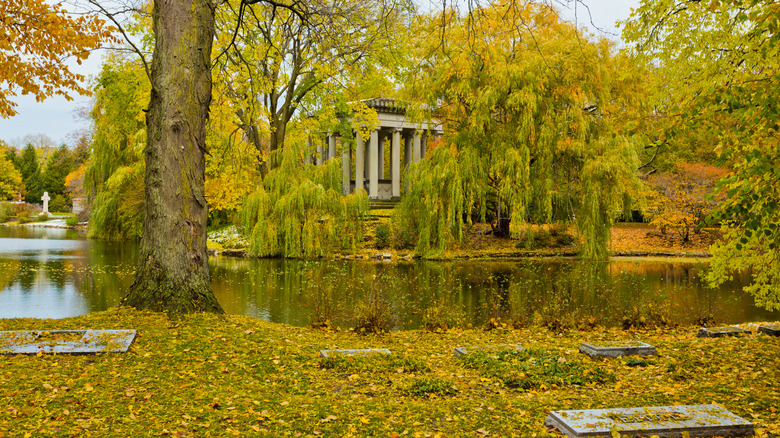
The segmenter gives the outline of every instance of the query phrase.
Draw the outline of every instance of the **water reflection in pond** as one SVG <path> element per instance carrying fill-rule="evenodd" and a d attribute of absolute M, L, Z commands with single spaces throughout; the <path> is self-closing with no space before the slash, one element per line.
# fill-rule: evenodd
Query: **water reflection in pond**
<path fill-rule="evenodd" d="M 350 327 L 355 315 L 379 308 L 387 316 L 393 316 L 397 328 L 416 328 L 428 323 L 455 322 L 478 325 L 494 320 L 526 323 L 569 324 L 593 322 L 606 325 L 648 322 L 663 319 L 687 323 L 712 315 L 717 321 L 727 323 L 761 320 L 776 320 L 780 315 L 754 308 L 752 298 L 739 291 L 750 276 L 737 274 L 732 282 L 717 290 L 706 289 L 698 275 L 705 266 L 696 261 L 624 259 L 601 263 L 590 263 L 568 259 L 523 260 L 515 261 L 402 262 L 261 260 L 218 257 L 210 259 L 213 290 L 226 311 L 294 325 L 307 325 L 317 319 L 327 319 L 340 326 Z M 115 305 L 131 283 L 137 255 L 137 245 L 132 242 L 84 241 L 83 234 L 70 230 L 0 227 L 0 318 L 19 317 L 67 317 L 105 309 Z"/>

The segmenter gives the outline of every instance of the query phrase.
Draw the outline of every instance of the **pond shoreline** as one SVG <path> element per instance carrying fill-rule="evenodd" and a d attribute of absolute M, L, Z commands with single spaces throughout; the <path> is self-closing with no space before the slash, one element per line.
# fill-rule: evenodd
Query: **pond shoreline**
<path fill-rule="evenodd" d="M 488 261 L 493 260 L 502 261 L 515 259 L 519 260 L 533 258 L 578 258 L 580 253 L 574 244 L 569 248 L 543 248 L 536 250 L 511 250 L 507 243 L 513 243 L 512 239 L 491 239 L 495 241 L 507 241 L 496 251 L 487 251 L 479 249 L 468 249 L 449 251 L 446 255 L 425 259 L 433 261 L 476 260 Z M 637 249 L 627 248 L 621 243 L 621 249 L 609 251 L 609 258 L 663 258 L 706 259 L 712 256 L 706 249 L 699 247 L 688 250 L 675 250 L 661 247 L 655 248 L 649 248 L 642 244 L 637 245 Z M 409 251 L 377 249 L 368 241 L 369 245 L 356 253 L 352 254 L 335 253 L 328 256 L 321 256 L 313 259 L 352 260 L 402 261 L 420 260 L 424 258 Z M 24 224 L 14 223 L 4 223 L 0 225 L 6 227 L 32 227 L 66 229 L 86 232 L 87 228 L 83 223 L 73 226 L 67 226 L 61 218 L 57 218 L 44 222 L 32 222 Z M 208 256 L 246 258 L 271 259 L 284 258 L 279 256 L 265 257 L 250 254 L 247 248 L 229 248 L 225 249 L 207 248 Z M 633 223 L 630 228 L 615 227 L 612 234 L 618 241 L 624 237 L 615 235 L 632 229 L 652 235 L 653 231 L 651 227 L 637 227 Z"/>
<path fill-rule="evenodd" d="M 503 261 L 516 259 L 520 260 L 534 258 L 579 258 L 579 252 L 574 251 L 551 252 L 547 251 L 518 251 L 512 252 L 481 253 L 477 254 L 457 253 L 448 257 L 430 258 L 424 260 L 435 261 L 475 260 L 483 261 L 498 260 Z M 669 258 L 700 259 L 711 258 L 711 253 L 702 251 L 676 251 L 662 250 L 654 251 L 640 250 L 632 251 L 614 251 L 610 253 L 609 258 Z M 423 260 L 420 256 L 409 254 L 395 254 L 391 252 L 376 253 L 372 254 L 368 253 L 352 254 L 345 255 L 335 254 L 331 257 L 323 256 L 313 259 L 348 260 L 404 261 Z M 284 258 L 279 256 L 265 257 L 251 254 L 245 249 L 226 249 L 222 250 L 208 249 L 209 256 L 222 257 L 250 258 L 265 259 L 279 259 Z"/>

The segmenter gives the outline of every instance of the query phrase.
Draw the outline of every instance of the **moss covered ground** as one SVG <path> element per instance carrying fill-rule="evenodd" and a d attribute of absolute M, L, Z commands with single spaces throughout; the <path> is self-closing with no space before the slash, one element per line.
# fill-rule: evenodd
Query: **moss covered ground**
<path fill-rule="evenodd" d="M 0 437 L 33 436 L 461 436 L 553 436 L 542 424 L 549 410 L 714 403 L 756 423 L 759 435 L 780 434 L 780 374 L 780 338 L 759 335 L 712 339 L 695 338 L 696 327 L 640 331 L 604 329 L 558 333 L 542 328 L 480 330 L 472 329 L 436 333 L 405 331 L 366 335 L 343 331 L 332 332 L 282 325 L 242 316 L 219 316 L 198 314 L 174 322 L 161 315 L 129 309 L 115 309 L 62 320 L 0 319 L 0 330 L 135 328 L 140 333 L 129 353 L 91 356 L 10 356 L 0 358 Z M 577 352 L 580 341 L 636 340 L 656 345 L 660 356 L 644 358 L 591 359 Z M 453 357 L 453 347 L 518 343 L 531 351 L 521 353 L 484 355 L 466 360 Z M 319 349 L 388 348 L 394 353 L 389 356 L 328 360 L 318 357 Z"/>

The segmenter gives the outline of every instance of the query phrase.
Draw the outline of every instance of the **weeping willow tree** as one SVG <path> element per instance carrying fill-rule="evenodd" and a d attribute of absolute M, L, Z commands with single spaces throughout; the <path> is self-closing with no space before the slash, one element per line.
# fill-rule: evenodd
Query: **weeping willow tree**
<path fill-rule="evenodd" d="M 361 244 L 364 231 L 364 221 L 368 211 L 368 198 L 364 189 L 347 196 L 342 196 L 342 165 L 340 160 L 332 159 L 319 166 L 304 164 L 303 154 L 307 152 L 295 144 L 288 144 L 281 150 L 282 156 L 281 165 L 268 173 L 263 182 L 247 199 L 241 211 L 242 224 L 250 242 L 250 253 L 262 256 L 281 256 L 289 258 L 318 257 L 338 249 L 355 249 Z"/>
<path fill-rule="evenodd" d="M 616 54 L 608 41 L 593 39 L 561 19 L 553 8 L 539 4 L 518 2 L 502 3 L 495 2 L 480 8 L 463 17 L 450 9 L 435 17 L 424 17 L 418 51 L 421 60 L 408 84 L 408 93 L 421 100 L 420 111 L 429 111 L 446 125 L 444 141 L 429 154 L 429 158 L 407 170 L 408 193 L 394 216 L 395 229 L 410 231 L 418 253 L 424 256 L 436 256 L 464 237 L 464 227 L 476 217 L 490 222 L 497 236 L 518 236 L 524 224 L 560 221 L 577 223 L 583 239 L 583 256 L 590 258 L 605 258 L 612 218 L 621 213 L 628 194 L 637 187 L 637 143 L 623 127 L 628 111 L 636 106 L 640 80 L 626 58 Z"/>
<path fill-rule="evenodd" d="M 105 62 L 93 88 L 95 95 L 95 103 L 90 113 L 94 126 L 90 157 L 85 172 L 84 188 L 91 204 L 89 235 L 94 238 L 125 239 L 141 237 L 144 201 L 144 171 L 143 148 L 146 142 L 146 136 L 143 110 L 147 107 L 149 98 L 149 83 L 142 68 L 117 55 L 112 55 Z"/>

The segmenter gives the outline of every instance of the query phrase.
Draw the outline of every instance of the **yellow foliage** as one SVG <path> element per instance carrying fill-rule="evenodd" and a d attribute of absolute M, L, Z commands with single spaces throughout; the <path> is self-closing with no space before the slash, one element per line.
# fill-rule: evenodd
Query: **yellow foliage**
<path fill-rule="evenodd" d="M 52 5 L 43 0 L 4 0 L 0 13 L 0 117 L 9 117 L 15 115 L 15 103 L 8 98 L 21 94 L 32 94 L 40 101 L 53 95 L 61 95 L 70 100 L 67 89 L 85 95 L 89 92 L 80 83 L 86 78 L 82 75 L 71 72 L 63 61 L 70 56 L 74 56 L 79 64 L 104 42 L 113 41 L 112 28 L 96 17 L 85 15 L 69 15 L 60 3 Z"/>

